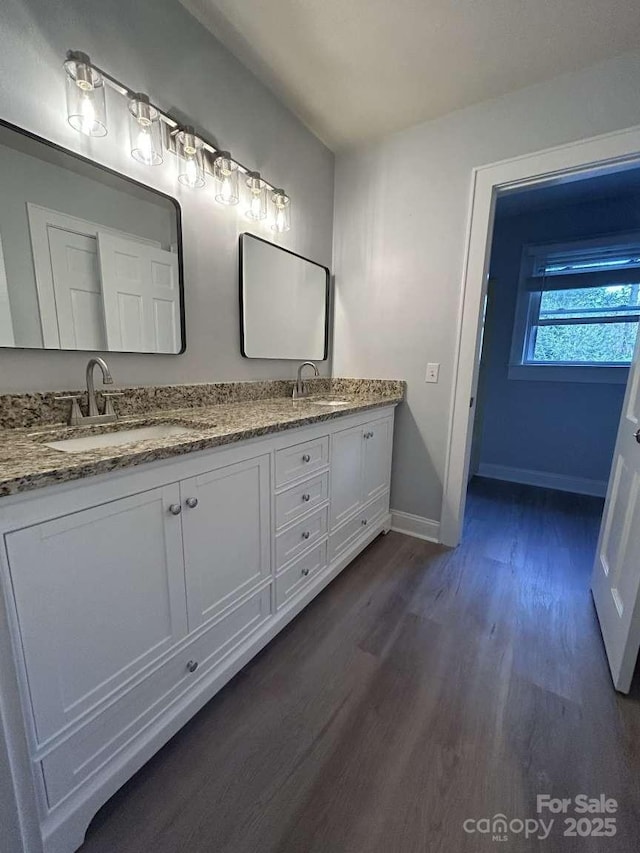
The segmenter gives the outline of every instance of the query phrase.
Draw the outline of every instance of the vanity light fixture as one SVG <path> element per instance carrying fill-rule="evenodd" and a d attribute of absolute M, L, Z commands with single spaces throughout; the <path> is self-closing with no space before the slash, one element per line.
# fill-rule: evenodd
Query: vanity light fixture
<path fill-rule="evenodd" d="M 227 206 L 239 203 L 238 186 L 238 164 L 232 160 L 228 151 L 221 151 L 216 153 L 213 165 L 214 176 L 218 184 L 215 198 L 219 203 Z"/>
<path fill-rule="evenodd" d="M 272 194 L 272 201 L 274 208 L 274 217 L 272 226 L 272 230 L 279 233 L 283 233 L 290 230 L 290 215 L 291 201 L 289 196 L 285 193 L 283 189 L 275 189 Z"/>
<path fill-rule="evenodd" d="M 101 74 L 92 66 L 88 55 L 79 51 L 68 51 L 65 63 L 66 78 L 67 115 L 69 124 L 76 130 L 88 136 L 98 137 L 107 135 L 105 92 L 104 80 Z"/>
<path fill-rule="evenodd" d="M 105 96 L 106 85 L 128 101 L 132 158 L 146 165 L 160 165 L 164 160 L 164 147 L 181 159 L 177 180 L 184 185 L 194 188 L 205 186 L 207 173 L 215 177 L 215 200 L 222 205 L 233 206 L 239 203 L 239 174 L 243 175 L 243 189 L 246 184 L 248 194 L 246 216 L 253 221 L 267 219 L 270 198 L 272 210 L 271 227 L 276 232 L 282 233 L 290 230 L 290 197 L 281 189 L 263 179 L 259 172 L 252 171 L 202 136 L 196 135 L 192 126 L 180 126 L 177 121 L 151 101 L 148 95 L 135 92 L 104 69 L 93 64 L 87 54 L 81 51 L 69 50 L 65 61 L 68 121 L 76 130 L 90 136 L 104 136 L 107 132 Z"/>
<path fill-rule="evenodd" d="M 260 173 L 256 171 L 251 171 L 247 173 L 246 184 L 249 193 L 248 206 L 246 212 L 246 216 L 250 219 L 255 221 L 264 220 L 267 216 L 267 185 L 261 178 Z"/>
<path fill-rule="evenodd" d="M 203 161 L 203 152 L 204 142 L 195 133 L 193 127 L 187 125 L 175 135 L 179 154 L 183 160 L 178 177 L 179 183 L 192 188 L 202 188 L 205 184 Z"/>
<path fill-rule="evenodd" d="M 143 93 L 135 93 L 129 102 L 131 146 L 131 155 L 137 161 L 146 165 L 160 165 L 163 161 L 163 146 L 162 131 L 160 123 L 160 113 L 150 102 L 149 97 Z"/>

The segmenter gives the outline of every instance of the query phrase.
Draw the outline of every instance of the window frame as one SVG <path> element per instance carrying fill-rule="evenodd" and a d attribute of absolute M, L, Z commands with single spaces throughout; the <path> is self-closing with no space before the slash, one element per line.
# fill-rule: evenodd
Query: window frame
<path fill-rule="evenodd" d="M 635 253 L 640 245 L 640 233 L 636 232 L 630 234 L 618 235 L 578 241 L 546 244 L 525 244 L 522 251 L 517 300 L 507 378 L 521 380 L 608 383 L 626 383 L 630 364 L 582 362 L 554 362 L 544 363 L 530 361 L 531 349 L 535 342 L 535 337 L 532 333 L 533 327 L 538 325 L 542 291 L 532 290 L 526 285 L 543 258 L 555 253 L 587 252 L 607 247 L 622 251 L 626 249 Z M 593 275 L 589 272 L 579 273 L 568 273 L 576 276 L 576 289 L 585 286 L 587 279 Z M 612 270 L 612 275 L 618 274 L 620 270 Z M 640 283 L 640 269 L 638 269 L 638 280 Z"/>

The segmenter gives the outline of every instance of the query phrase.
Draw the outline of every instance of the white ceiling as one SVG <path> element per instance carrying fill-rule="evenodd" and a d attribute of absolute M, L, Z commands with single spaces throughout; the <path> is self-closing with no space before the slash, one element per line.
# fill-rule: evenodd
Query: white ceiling
<path fill-rule="evenodd" d="M 352 145 L 594 63 L 640 46 L 640 2 L 636 0 L 179 0 L 246 65 L 261 77 L 321 139 L 334 149 Z"/>

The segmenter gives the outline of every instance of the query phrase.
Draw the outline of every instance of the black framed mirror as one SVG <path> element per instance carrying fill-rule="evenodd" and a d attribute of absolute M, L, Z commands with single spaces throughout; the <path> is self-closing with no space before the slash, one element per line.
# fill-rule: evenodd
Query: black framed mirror
<path fill-rule="evenodd" d="M 114 352 L 178 354 L 185 350 L 185 329 L 181 209 L 176 199 L 0 119 L 0 343 L 1 347 Z"/>
<path fill-rule="evenodd" d="M 330 272 L 327 267 L 249 233 L 240 235 L 240 286 L 241 352 L 246 358 L 306 360 L 325 360 L 328 355 L 330 280 Z"/>

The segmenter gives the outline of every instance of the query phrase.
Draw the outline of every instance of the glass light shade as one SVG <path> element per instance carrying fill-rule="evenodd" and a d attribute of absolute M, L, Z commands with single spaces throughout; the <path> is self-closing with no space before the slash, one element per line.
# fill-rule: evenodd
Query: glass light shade
<path fill-rule="evenodd" d="M 218 184 L 215 198 L 220 204 L 227 205 L 234 205 L 239 202 L 238 183 L 238 166 L 230 157 L 229 152 L 219 152 L 214 161 L 214 176 Z"/>
<path fill-rule="evenodd" d="M 273 217 L 272 230 L 281 233 L 286 232 L 290 230 L 290 215 L 291 201 L 288 195 L 281 189 L 275 189 L 272 195 Z"/>
<path fill-rule="evenodd" d="M 68 123 L 76 130 L 88 136 L 97 137 L 105 136 L 107 132 L 105 92 L 104 80 L 100 74 L 91 66 L 89 57 L 83 53 L 70 51 L 64 64 L 66 72 L 66 90 Z"/>
<path fill-rule="evenodd" d="M 135 160 L 146 165 L 160 165 L 163 161 L 163 144 L 161 123 L 158 110 L 150 104 L 148 96 L 139 93 L 129 101 L 130 121 L 131 155 Z"/>
<path fill-rule="evenodd" d="M 176 140 L 179 154 L 182 159 L 178 179 L 180 183 L 191 188 L 202 188 L 205 184 L 203 161 L 203 141 L 194 134 L 193 128 L 187 127 L 176 134 Z"/>
<path fill-rule="evenodd" d="M 246 181 L 246 185 L 248 189 L 248 206 L 246 212 L 246 216 L 252 220 L 264 220 L 267 216 L 267 187 L 265 183 L 261 178 L 259 172 L 249 172 Z"/>

